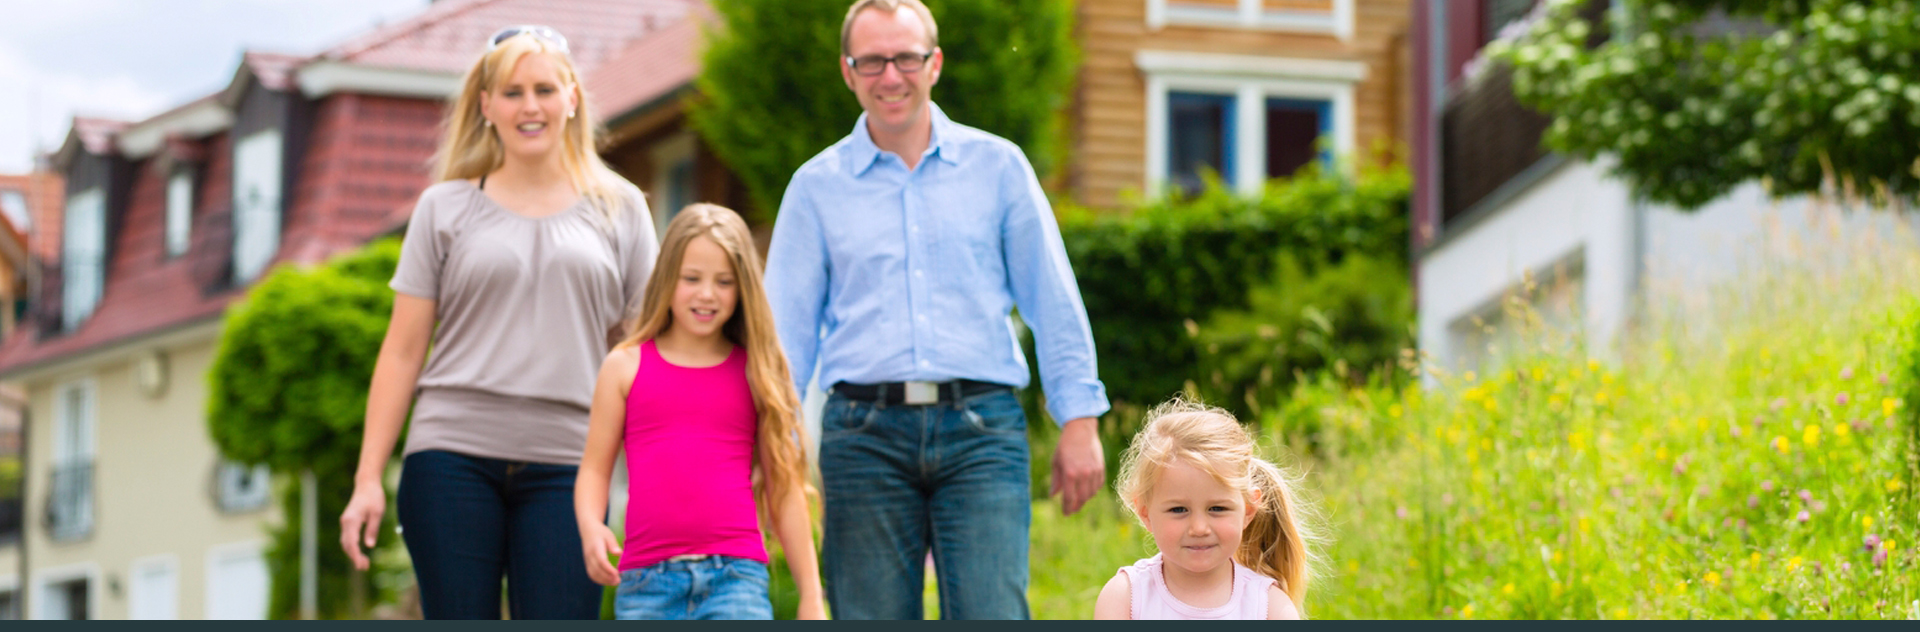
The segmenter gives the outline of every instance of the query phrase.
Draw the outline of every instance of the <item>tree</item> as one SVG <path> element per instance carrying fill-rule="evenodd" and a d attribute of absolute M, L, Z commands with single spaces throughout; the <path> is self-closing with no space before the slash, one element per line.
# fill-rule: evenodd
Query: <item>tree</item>
<path fill-rule="evenodd" d="M 1609 28 L 1580 17 L 1583 0 L 1547 0 L 1524 35 L 1490 44 L 1485 57 L 1513 64 L 1513 88 L 1522 101 L 1554 117 L 1544 141 L 1555 150 L 1589 159 L 1603 153 L 1619 160 L 1613 170 L 1641 197 L 1690 209 L 1706 204 L 1742 182 L 1761 181 L 1775 196 L 1821 191 L 1824 181 L 1886 202 L 1912 199 L 1920 185 L 1920 49 L 1920 2 L 1905 0 L 1616 0 L 1620 29 L 1595 47 L 1588 38 Z"/>
<path fill-rule="evenodd" d="M 836 67 L 841 26 L 849 0 L 714 0 L 721 24 L 710 30 L 689 118 L 706 143 L 746 184 L 756 208 L 749 212 L 750 220 L 772 220 L 789 179 L 803 162 L 848 133 L 861 110 Z M 945 65 L 933 99 L 954 120 L 1004 137 L 1021 146 L 1043 179 L 1060 160 L 1062 117 L 1069 99 L 1079 52 L 1072 35 L 1074 8 L 1072 0 L 947 0 L 928 3 L 939 26 Z"/>
<path fill-rule="evenodd" d="M 226 325 L 209 374 L 208 432 L 225 457 L 242 463 L 266 464 L 283 479 L 298 480 L 299 475 L 311 469 L 318 486 L 318 563 L 319 613 L 324 619 L 354 614 L 354 596 L 375 589 L 371 579 L 385 569 L 376 555 L 374 572 L 357 576 L 339 546 L 339 522 L 327 518 L 342 513 L 351 490 L 361 442 L 368 386 L 392 307 L 393 293 L 386 285 L 397 263 L 400 248 L 398 239 L 385 239 L 316 267 L 280 266 L 227 311 Z M 284 524 L 274 530 L 267 558 L 272 579 L 270 617 L 289 618 L 298 606 L 300 491 L 297 482 L 281 490 Z M 379 547 L 391 549 L 398 537 L 381 537 Z M 392 534 L 392 511 L 382 532 Z"/>

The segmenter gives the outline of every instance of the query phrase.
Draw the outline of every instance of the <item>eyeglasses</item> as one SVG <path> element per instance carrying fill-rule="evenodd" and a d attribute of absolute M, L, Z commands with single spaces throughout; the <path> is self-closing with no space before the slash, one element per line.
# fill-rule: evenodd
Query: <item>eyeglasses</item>
<path fill-rule="evenodd" d="M 919 71 L 933 54 L 931 51 L 926 53 L 902 53 L 889 57 L 877 55 L 868 55 L 856 58 L 851 56 L 845 57 L 845 63 L 857 74 L 864 76 L 877 76 L 883 73 L 887 63 L 891 62 L 900 73 L 911 73 Z"/>
<path fill-rule="evenodd" d="M 489 50 L 496 48 L 505 40 L 521 35 L 531 35 L 543 40 L 555 46 L 563 53 L 569 53 L 567 39 L 551 27 L 539 25 L 519 25 L 505 28 L 495 33 L 489 40 Z"/>

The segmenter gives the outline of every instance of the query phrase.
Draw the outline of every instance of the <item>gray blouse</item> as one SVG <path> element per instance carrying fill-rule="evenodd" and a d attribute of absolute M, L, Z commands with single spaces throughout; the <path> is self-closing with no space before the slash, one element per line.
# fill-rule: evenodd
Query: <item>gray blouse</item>
<path fill-rule="evenodd" d="M 418 381 L 405 455 L 425 450 L 445 450 L 483 458 L 577 465 L 584 449 L 589 410 L 598 368 L 609 350 L 608 331 L 625 327 L 637 314 L 659 248 L 650 213 L 639 189 L 628 185 L 612 223 L 585 198 L 560 213 L 531 219 L 500 206 L 469 181 L 455 180 L 435 184 L 422 193 L 409 224 L 391 287 L 400 293 L 436 301 L 436 324 L 430 356 Z"/>

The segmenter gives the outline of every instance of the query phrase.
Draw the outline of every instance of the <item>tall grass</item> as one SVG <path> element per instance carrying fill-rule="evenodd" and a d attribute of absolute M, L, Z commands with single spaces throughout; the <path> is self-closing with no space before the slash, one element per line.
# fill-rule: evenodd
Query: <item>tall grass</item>
<path fill-rule="evenodd" d="M 1917 426 L 1905 400 L 1920 286 L 1920 252 L 1909 235 L 1843 231 L 1827 226 L 1811 241 L 1776 232 L 1764 264 L 1715 289 L 1652 295 L 1646 314 L 1609 348 L 1590 353 L 1577 333 L 1549 331 L 1523 301 L 1511 304 L 1497 368 L 1454 374 L 1423 366 L 1426 388 L 1350 387 L 1330 376 L 1296 390 L 1288 406 L 1259 420 L 1273 452 L 1302 454 L 1310 485 L 1328 521 L 1327 563 L 1308 598 L 1308 614 L 1323 618 L 1920 618 L 1915 546 L 1920 543 L 1920 503 L 1915 500 Z M 1151 542 L 1109 500 L 1084 516 L 1060 519 L 1049 502 L 1035 507 L 1032 603 L 1039 618 L 1088 618 L 1099 587 L 1117 567 L 1152 553 Z"/>

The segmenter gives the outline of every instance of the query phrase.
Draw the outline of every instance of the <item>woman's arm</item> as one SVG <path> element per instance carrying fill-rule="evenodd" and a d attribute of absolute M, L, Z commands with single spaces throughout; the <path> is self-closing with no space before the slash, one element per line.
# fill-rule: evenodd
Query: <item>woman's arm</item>
<path fill-rule="evenodd" d="M 774 533 L 784 553 L 789 571 L 797 586 L 799 595 L 798 620 L 825 620 L 824 593 L 818 570 L 818 561 L 812 535 L 812 520 L 801 481 L 796 481 L 781 497 L 772 514 Z"/>
<path fill-rule="evenodd" d="M 1093 619 L 1100 620 L 1131 620 L 1131 586 L 1129 574 L 1118 571 L 1113 578 L 1103 587 L 1096 601 Z"/>
<path fill-rule="evenodd" d="M 615 350 L 608 355 L 600 370 L 590 410 L 590 425 L 574 488 L 576 519 L 582 543 L 585 565 L 589 575 L 597 583 L 610 586 L 619 583 L 618 570 L 607 557 L 621 553 L 621 539 L 605 524 L 612 468 L 619 450 L 625 424 L 626 392 L 637 372 L 638 360 L 630 347 Z"/>
<path fill-rule="evenodd" d="M 366 570 L 370 563 L 360 546 L 361 541 L 369 551 L 376 545 L 386 506 L 386 497 L 382 478 L 405 419 L 430 342 L 435 319 L 436 301 L 396 292 L 388 329 L 378 355 L 369 391 L 362 446 L 355 475 L 352 496 L 341 517 L 341 545 L 357 570 Z"/>

